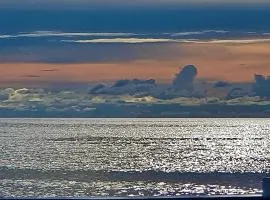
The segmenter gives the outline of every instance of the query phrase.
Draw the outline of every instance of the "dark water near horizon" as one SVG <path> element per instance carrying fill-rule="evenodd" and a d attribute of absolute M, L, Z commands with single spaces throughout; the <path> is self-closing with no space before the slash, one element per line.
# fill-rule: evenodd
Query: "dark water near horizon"
<path fill-rule="evenodd" d="M 269 174 L 270 160 L 269 144 L 270 136 L 270 121 L 266 119 L 0 119 L 0 197 L 64 197 L 125 196 L 157 196 L 180 195 L 200 195 L 261 194 L 261 180 Z"/>

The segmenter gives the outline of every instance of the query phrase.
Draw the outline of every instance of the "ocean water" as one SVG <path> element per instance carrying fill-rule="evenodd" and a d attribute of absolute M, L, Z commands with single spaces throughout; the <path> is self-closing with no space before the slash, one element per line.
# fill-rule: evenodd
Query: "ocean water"
<path fill-rule="evenodd" d="M 261 194 L 261 179 L 269 174 L 270 164 L 270 119 L 265 119 L 0 119 L 0 197 L 75 197 L 118 196 L 161 196 L 184 195 L 204 195 Z"/>

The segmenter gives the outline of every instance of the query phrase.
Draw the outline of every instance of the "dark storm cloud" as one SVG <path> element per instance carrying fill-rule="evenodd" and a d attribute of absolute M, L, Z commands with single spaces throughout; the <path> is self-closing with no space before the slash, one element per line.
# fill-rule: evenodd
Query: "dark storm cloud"
<path fill-rule="evenodd" d="M 223 81 L 219 81 L 215 83 L 214 86 L 216 88 L 222 88 L 227 87 L 231 84 L 229 82 Z"/>
<path fill-rule="evenodd" d="M 154 97 L 158 99 L 171 99 L 179 97 L 195 97 L 204 96 L 204 89 L 198 81 L 194 86 L 194 81 L 196 77 L 197 73 L 197 68 L 192 65 L 188 65 L 182 68 L 171 84 L 157 84 L 154 79 L 144 80 L 135 79 L 131 80 L 125 79 L 118 80 L 113 84 L 111 86 L 102 84 L 97 84 L 90 88 L 89 93 L 92 94 L 120 95 L 128 95 L 140 97 L 145 96 L 150 96 Z"/>
<path fill-rule="evenodd" d="M 155 85 L 156 83 L 157 82 L 153 79 L 146 80 L 142 80 L 136 79 L 130 80 L 124 79 L 126 80 L 120 80 L 116 81 L 114 85 L 111 87 L 124 87 L 130 85 L 128 84 L 135 85 L 145 85 L 143 84 L 149 85 L 147 84 L 151 85 Z"/>
<path fill-rule="evenodd" d="M 196 77 L 198 72 L 197 73 L 197 68 L 193 65 L 187 65 L 177 74 L 172 83 L 173 88 L 177 90 L 183 90 L 192 91 L 193 89 L 193 82 Z"/>
<path fill-rule="evenodd" d="M 102 84 L 100 84 L 96 85 L 91 88 L 90 89 L 90 94 L 98 94 L 117 95 L 137 95 L 142 94 L 147 96 L 155 90 L 156 90 L 157 85 L 155 80 L 154 79 L 144 80 L 134 79 L 132 80 L 124 79 L 122 80 L 118 80 L 111 86 L 106 86 Z"/>

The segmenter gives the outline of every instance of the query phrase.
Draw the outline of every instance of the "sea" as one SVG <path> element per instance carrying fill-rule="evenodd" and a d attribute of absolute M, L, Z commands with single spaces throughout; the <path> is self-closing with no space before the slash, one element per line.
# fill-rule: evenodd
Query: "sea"
<path fill-rule="evenodd" d="M 269 176 L 270 168 L 270 119 L 59 119 L 31 119 L 19 118 L 7 119 L 1 118 L 0 123 L 0 197 L 101 197 L 115 196 L 119 197 L 144 196 L 249 195 L 258 195 L 262 193 L 261 182 L 264 177 Z M 150 58 L 145 55 L 137 55 L 136 47 L 146 43 L 165 43 L 233 40 L 243 42 L 250 42 L 254 40 L 269 41 L 270 35 L 270 6 L 250 7 L 237 6 L 229 7 L 207 7 L 199 6 L 195 7 L 145 8 L 91 8 L 82 10 L 70 9 L 37 9 L 19 8 L 5 9 L 0 6 L 0 63 L 80 63 L 109 62 Z"/>
<path fill-rule="evenodd" d="M 239 195 L 258 195 L 262 194 L 261 182 L 264 177 L 269 176 L 270 168 L 270 119 L 264 119 L 116 119 L 29 119 L 21 118 L 7 119 L 1 118 L 0 123 L 0 197 L 102 197 L 113 196 L 117 197 L 146 196 L 172 196 Z"/>

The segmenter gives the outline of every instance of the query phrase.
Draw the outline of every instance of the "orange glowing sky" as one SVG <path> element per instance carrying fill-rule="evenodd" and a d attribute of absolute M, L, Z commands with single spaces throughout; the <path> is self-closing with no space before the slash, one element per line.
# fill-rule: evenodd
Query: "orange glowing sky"
<path fill-rule="evenodd" d="M 53 81 L 74 82 L 96 82 L 113 81 L 119 79 L 124 79 L 139 78 L 143 79 L 152 78 L 156 79 L 160 82 L 169 82 L 178 71 L 179 67 L 189 64 L 193 64 L 197 67 L 199 72 L 198 77 L 204 79 L 211 80 L 224 80 L 232 82 L 252 82 L 254 74 L 270 75 L 270 43 L 237 44 L 227 43 L 222 44 L 204 43 L 200 44 L 196 43 L 185 43 L 183 44 L 177 44 L 179 48 L 174 48 L 174 53 L 166 58 L 160 59 L 146 59 L 100 63 L 82 63 L 62 64 L 40 63 L 0 63 L 0 85 L 8 85 L 12 86 L 12 82 L 19 82 L 22 84 L 26 82 L 35 82 L 35 84 Z"/>

